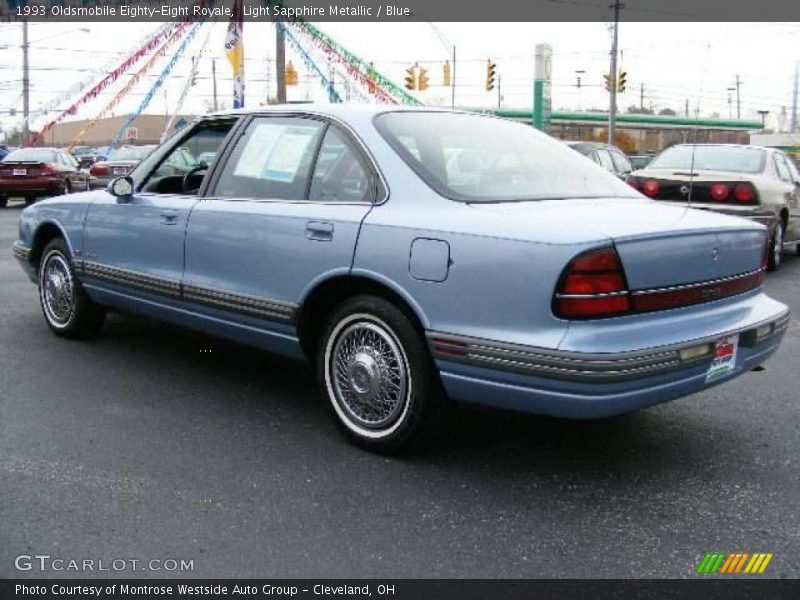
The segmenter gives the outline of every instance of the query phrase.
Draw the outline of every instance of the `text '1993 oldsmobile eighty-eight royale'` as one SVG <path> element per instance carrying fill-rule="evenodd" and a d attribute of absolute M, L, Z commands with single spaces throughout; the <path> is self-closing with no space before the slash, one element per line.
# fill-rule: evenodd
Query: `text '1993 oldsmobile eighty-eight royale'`
<path fill-rule="evenodd" d="M 98 332 L 107 309 L 141 313 L 290 356 L 311 358 L 338 424 L 351 439 L 372 450 L 395 451 L 434 437 L 449 398 L 572 419 L 610 416 L 697 392 L 757 367 L 777 349 L 789 320 L 788 309 L 762 292 L 767 229 L 742 219 L 654 202 L 565 146 L 526 125 L 480 115 L 450 111 L 338 105 L 295 105 L 205 116 L 178 133 L 107 189 L 45 200 L 23 210 L 14 253 L 37 286 L 45 321 L 56 334 L 80 338 Z"/>

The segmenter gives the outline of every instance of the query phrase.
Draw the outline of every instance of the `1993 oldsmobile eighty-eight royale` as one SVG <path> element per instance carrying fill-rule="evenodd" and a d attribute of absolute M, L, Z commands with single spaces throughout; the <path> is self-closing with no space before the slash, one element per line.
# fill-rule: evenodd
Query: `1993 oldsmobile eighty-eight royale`
<path fill-rule="evenodd" d="M 140 313 L 313 362 L 335 418 L 348 437 L 373 450 L 394 451 L 433 437 L 449 398 L 574 419 L 611 416 L 700 391 L 757 367 L 777 349 L 789 321 L 788 309 L 762 292 L 767 231 L 763 226 L 737 218 L 655 203 L 565 146 L 525 125 L 485 116 L 449 111 L 337 105 L 297 105 L 205 116 L 178 133 L 108 189 L 45 200 L 23 210 L 14 253 L 37 286 L 45 321 L 56 334 L 77 339 L 98 332 L 107 309 Z"/>

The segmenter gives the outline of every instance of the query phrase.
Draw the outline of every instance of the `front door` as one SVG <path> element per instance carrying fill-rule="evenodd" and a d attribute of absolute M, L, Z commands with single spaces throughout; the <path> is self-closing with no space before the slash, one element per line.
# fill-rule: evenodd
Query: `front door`
<path fill-rule="evenodd" d="M 232 313 L 265 329 L 281 329 L 291 324 L 299 300 L 315 283 L 328 277 L 349 272 L 361 222 L 371 208 L 377 189 L 378 181 L 365 156 L 347 132 L 319 118 L 275 115 L 255 117 L 244 127 L 208 195 L 192 212 L 186 239 L 185 298 L 204 310 Z"/>
<path fill-rule="evenodd" d="M 85 226 L 82 261 L 84 275 L 91 285 L 112 286 L 116 288 L 133 289 L 140 293 L 179 298 L 184 261 L 184 240 L 189 214 L 199 200 L 198 191 L 209 166 L 197 157 L 216 153 L 232 126 L 232 122 L 199 123 L 164 148 L 158 150 L 134 172 L 134 194 L 126 197 L 116 197 L 108 193 L 90 204 Z"/>

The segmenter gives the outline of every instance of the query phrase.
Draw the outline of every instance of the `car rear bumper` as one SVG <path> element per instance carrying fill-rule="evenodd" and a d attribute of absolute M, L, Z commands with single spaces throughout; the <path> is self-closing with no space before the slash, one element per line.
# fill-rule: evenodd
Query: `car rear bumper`
<path fill-rule="evenodd" d="M 753 311 L 741 311 L 741 322 L 686 335 L 685 341 L 661 345 L 663 337 L 657 332 L 652 340 L 639 340 L 636 348 L 599 352 L 597 347 L 591 347 L 591 353 L 526 347 L 494 341 L 430 332 L 427 337 L 447 393 L 454 399 L 520 411 L 571 418 L 596 418 L 620 414 L 701 391 L 742 374 L 761 364 L 778 348 L 789 323 L 789 312 L 785 306 L 760 294 L 738 300 L 742 304 L 762 304 Z M 720 378 L 706 381 L 712 358 L 710 354 L 690 356 L 715 341 L 733 335 L 740 336 L 734 369 Z M 675 329 L 681 329 L 681 317 L 673 315 Z M 709 323 L 717 323 L 718 319 L 708 318 Z"/>
<path fill-rule="evenodd" d="M 29 179 L 13 178 L 0 178 L 0 194 L 8 195 L 19 194 L 35 195 L 38 194 L 55 194 L 60 193 L 63 182 L 63 178 L 33 178 Z"/>
<path fill-rule="evenodd" d="M 100 177 L 96 176 L 89 176 L 89 185 L 90 189 L 97 189 L 106 188 L 110 182 L 114 179 L 120 176 L 104 176 Z"/>
<path fill-rule="evenodd" d="M 770 227 L 774 224 L 777 218 L 777 213 L 761 206 L 746 206 L 716 205 L 705 203 L 692 203 L 690 208 L 701 210 L 706 210 L 722 214 L 744 218 L 761 224 Z M 660 201 L 669 203 L 676 206 L 687 207 L 687 201 Z"/>

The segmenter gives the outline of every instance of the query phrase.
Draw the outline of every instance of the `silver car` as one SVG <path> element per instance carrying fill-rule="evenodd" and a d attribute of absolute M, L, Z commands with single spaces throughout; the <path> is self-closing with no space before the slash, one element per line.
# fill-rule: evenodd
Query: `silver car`
<path fill-rule="evenodd" d="M 154 145 L 144 145 L 142 146 L 122 146 L 113 150 L 109 155 L 107 159 L 97 162 L 89 169 L 89 184 L 92 189 L 105 188 L 109 182 L 118 177 L 125 175 L 143 159 L 147 157 L 156 146 Z"/>

